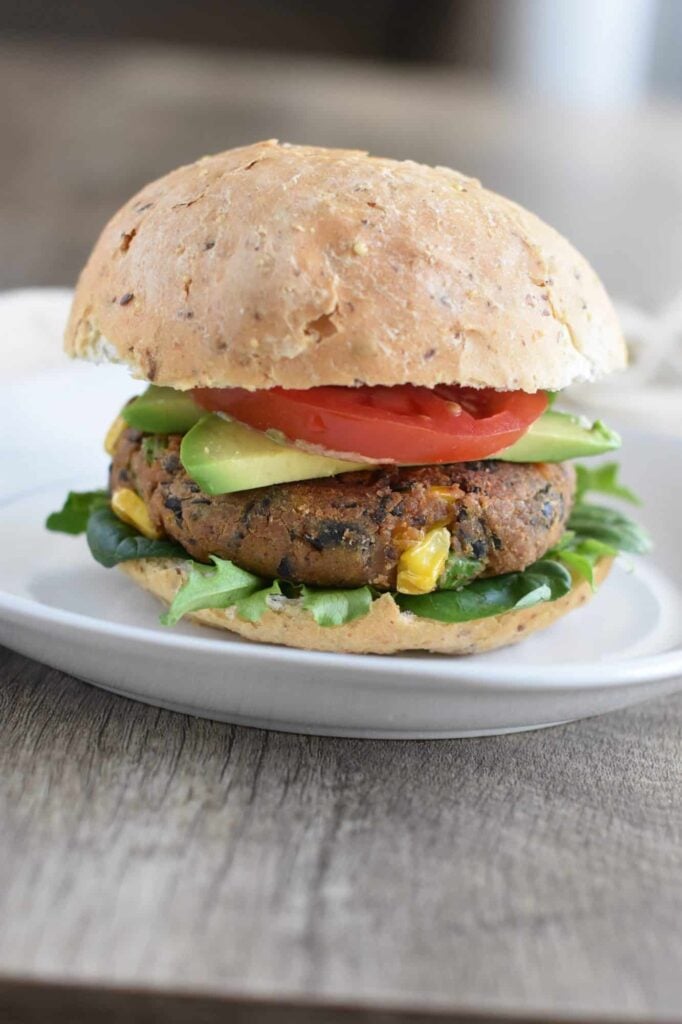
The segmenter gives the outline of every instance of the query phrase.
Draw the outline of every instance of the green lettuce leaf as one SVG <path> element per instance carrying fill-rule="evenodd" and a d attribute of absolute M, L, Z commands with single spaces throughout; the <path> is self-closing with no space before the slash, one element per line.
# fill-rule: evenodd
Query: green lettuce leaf
<path fill-rule="evenodd" d="M 363 616 L 369 612 L 372 602 L 372 594 L 368 586 L 354 589 L 315 589 L 302 586 L 303 608 L 311 613 L 316 622 L 322 626 L 338 626 L 352 621 Z"/>
<path fill-rule="evenodd" d="M 618 463 L 612 462 L 602 464 L 593 468 L 580 464 L 575 465 L 577 480 L 576 495 L 575 500 L 577 504 L 582 502 L 585 495 L 591 492 L 605 494 L 641 506 L 641 501 L 632 490 L 619 482 L 620 467 Z"/>
<path fill-rule="evenodd" d="M 51 513 L 48 517 L 45 524 L 46 528 L 51 531 L 77 535 L 85 532 L 90 514 L 94 509 L 108 505 L 110 500 L 107 492 L 103 490 L 84 492 L 69 492 L 61 510 Z"/>
<path fill-rule="evenodd" d="M 187 580 L 178 591 L 168 610 L 161 618 L 162 625 L 174 625 L 187 613 L 209 608 L 226 608 L 262 590 L 264 581 L 258 577 L 236 566 L 230 561 L 211 556 L 213 566 L 208 566 L 198 563 L 192 563 Z M 246 606 L 247 610 L 244 617 L 249 619 L 249 612 L 254 613 L 250 607 Z"/>
<path fill-rule="evenodd" d="M 522 572 L 515 572 L 488 578 L 475 580 L 459 590 L 440 591 L 418 596 L 395 594 L 394 597 L 401 610 L 411 612 L 416 615 L 448 623 L 469 621 L 530 607 L 541 602 L 555 600 L 569 592 L 572 585 L 572 578 L 567 568 L 557 561 L 545 559 L 537 562 Z"/>
<path fill-rule="evenodd" d="M 108 568 L 112 567 L 123 561 L 141 558 L 168 557 L 178 557 L 186 560 L 188 556 L 184 549 L 174 542 L 167 540 L 149 540 L 132 527 L 120 521 L 107 504 L 93 508 L 87 522 L 86 536 L 89 548 L 96 561 Z"/>
<path fill-rule="evenodd" d="M 239 617 L 251 622 L 256 622 L 260 620 L 262 616 L 268 608 L 267 599 L 271 596 L 280 596 L 282 592 L 279 581 L 275 580 L 270 586 L 265 587 L 235 601 L 237 613 Z"/>

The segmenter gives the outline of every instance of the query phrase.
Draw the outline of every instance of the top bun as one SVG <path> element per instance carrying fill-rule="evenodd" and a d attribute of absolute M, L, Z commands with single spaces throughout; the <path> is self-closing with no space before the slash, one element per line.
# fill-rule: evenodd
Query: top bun
<path fill-rule="evenodd" d="M 267 141 L 207 157 L 173 172 L 142 189 L 106 226 L 79 280 L 66 335 L 66 349 L 71 355 L 126 362 L 137 377 L 177 388 L 237 386 L 250 388 L 452 383 L 509 390 L 559 390 L 574 382 L 591 380 L 626 364 L 625 346 L 613 308 L 592 267 L 562 236 L 524 209 L 451 169 L 370 157 L 365 152 L 287 145 Z"/>

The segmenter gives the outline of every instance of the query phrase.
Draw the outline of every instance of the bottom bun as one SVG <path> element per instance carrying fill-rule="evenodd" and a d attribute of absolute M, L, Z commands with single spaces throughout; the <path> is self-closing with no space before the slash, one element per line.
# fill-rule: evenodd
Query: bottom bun
<path fill-rule="evenodd" d="M 389 654 L 405 651 L 425 651 L 455 655 L 469 655 L 516 643 L 532 633 L 545 628 L 570 611 L 586 603 L 593 593 L 586 580 L 576 581 L 570 592 L 556 601 L 469 622 L 448 624 L 402 612 L 389 593 L 374 601 L 368 614 L 345 625 L 333 627 L 319 626 L 297 600 L 275 598 L 258 623 L 253 623 L 239 618 L 234 608 L 201 610 L 187 615 L 191 620 L 200 624 L 234 633 L 253 641 L 328 652 Z M 119 567 L 138 584 L 168 605 L 186 578 L 186 563 L 177 559 L 143 559 L 121 563 Z M 595 569 L 595 582 L 600 584 L 607 575 L 613 560 L 601 557 Z"/>

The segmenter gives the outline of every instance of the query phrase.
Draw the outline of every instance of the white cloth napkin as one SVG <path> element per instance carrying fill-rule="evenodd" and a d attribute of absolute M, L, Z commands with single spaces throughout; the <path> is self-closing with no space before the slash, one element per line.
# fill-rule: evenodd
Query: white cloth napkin
<path fill-rule="evenodd" d="M 631 353 L 631 366 L 624 372 L 599 383 L 571 388 L 561 400 L 595 417 L 611 418 L 622 424 L 682 435 L 682 294 L 656 316 L 620 303 L 619 311 Z M 62 336 L 72 294 L 69 289 L 31 288 L 0 293 L 0 323 L 2 327 L 2 359 L 0 363 L 0 380 L 21 380 L 38 373 L 68 365 L 69 361 L 62 351 Z"/>

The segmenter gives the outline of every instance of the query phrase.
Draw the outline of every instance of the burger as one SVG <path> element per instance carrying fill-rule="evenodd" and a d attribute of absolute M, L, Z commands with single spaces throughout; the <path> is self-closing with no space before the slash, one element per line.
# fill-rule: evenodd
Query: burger
<path fill-rule="evenodd" d="M 621 442 L 612 429 L 557 410 L 556 394 L 575 382 L 591 381 L 626 365 L 626 349 L 612 305 L 594 271 L 567 241 L 532 214 L 454 170 L 372 157 L 363 152 L 265 142 L 203 158 L 144 187 L 105 227 L 78 282 L 64 344 L 70 356 L 125 364 L 149 386 L 117 413 L 105 440 L 111 460 L 108 489 L 69 496 L 63 508 L 48 518 L 49 529 L 85 534 L 93 557 L 106 568 L 116 566 L 169 607 L 161 621 L 170 626 L 183 617 L 257 641 L 330 651 L 386 654 L 410 649 L 466 655 L 518 641 L 587 601 L 620 551 L 645 551 L 647 538 L 620 510 L 588 499 L 595 490 L 619 499 L 634 497 L 618 480 L 617 464 L 601 461 L 592 469 L 570 461 L 615 450 Z"/>

